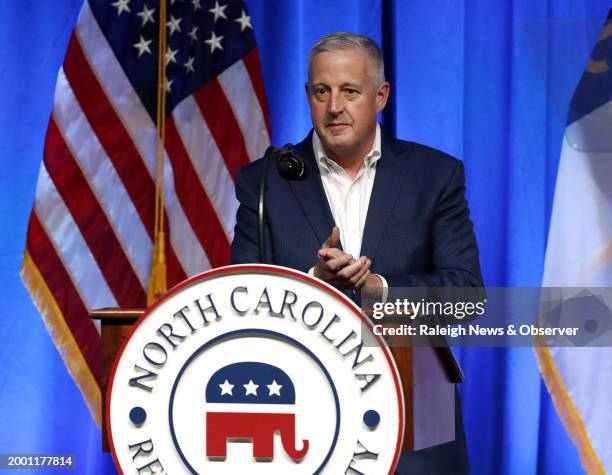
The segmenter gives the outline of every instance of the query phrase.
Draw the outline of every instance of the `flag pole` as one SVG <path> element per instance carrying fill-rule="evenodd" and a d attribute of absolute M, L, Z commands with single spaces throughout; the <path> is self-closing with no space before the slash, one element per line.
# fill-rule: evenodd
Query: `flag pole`
<path fill-rule="evenodd" d="M 150 273 L 147 292 L 147 305 L 150 305 L 167 290 L 164 220 L 164 169 L 165 155 L 164 150 L 165 134 L 166 90 L 167 84 L 165 54 L 166 48 L 166 0 L 162 0 L 160 4 L 159 21 L 159 34 L 157 87 L 157 110 L 156 123 L 157 127 L 156 142 L 156 165 L 155 198 L 154 239 Z"/>

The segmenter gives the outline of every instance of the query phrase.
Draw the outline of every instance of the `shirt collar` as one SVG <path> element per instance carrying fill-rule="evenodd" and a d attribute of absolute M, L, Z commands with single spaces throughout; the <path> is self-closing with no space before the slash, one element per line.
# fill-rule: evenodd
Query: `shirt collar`
<path fill-rule="evenodd" d="M 326 156 L 322 143 L 315 130 L 313 130 L 312 143 L 315 157 L 320 168 L 330 172 L 332 167 L 340 166 Z M 380 126 L 377 122 L 376 129 L 375 139 L 369 153 L 364 157 L 364 164 L 366 168 L 372 168 L 381 156 L 381 131 Z"/>

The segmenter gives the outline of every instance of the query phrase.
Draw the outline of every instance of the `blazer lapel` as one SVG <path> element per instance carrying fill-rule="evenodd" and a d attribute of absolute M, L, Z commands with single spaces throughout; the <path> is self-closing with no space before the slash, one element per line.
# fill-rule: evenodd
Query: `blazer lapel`
<path fill-rule="evenodd" d="M 407 152 L 401 150 L 397 156 L 392 147 L 393 141 L 383 134 L 381 149 L 381 157 L 376 166 L 376 172 L 364 229 L 361 250 L 361 254 L 373 259 L 393 208 L 400 194 L 400 189 L 410 161 L 402 159 L 399 155 Z"/>
<path fill-rule="evenodd" d="M 335 224 L 333 217 L 323 186 L 318 165 L 317 165 L 312 146 L 312 131 L 305 140 L 295 146 L 294 150 L 296 154 L 304 159 L 305 162 L 307 177 L 300 181 L 289 181 L 288 183 L 314 232 L 321 245 L 329 236 Z"/>

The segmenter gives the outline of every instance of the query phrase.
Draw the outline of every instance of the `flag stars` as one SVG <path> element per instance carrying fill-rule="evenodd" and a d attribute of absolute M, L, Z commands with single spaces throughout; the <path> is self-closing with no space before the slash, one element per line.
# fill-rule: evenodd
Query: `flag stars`
<path fill-rule="evenodd" d="M 204 42 L 210 46 L 210 53 L 213 53 L 216 49 L 223 50 L 221 43 L 222 38 L 223 40 L 223 36 L 219 36 L 217 37 L 213 30 L 211 36 L 212 37 Z"/>
<path fill-rule="evenodd" d="M 257 396 L 257 389 L 260 385 L 255 384 L 252 379 L 250 379 L 248 384 L 243 385 L 246 391 L 244 396 L 252 395 Z"/>
<path fill-rule="evenodd" d="M 138 42 L 133 45 L 138 51 L 138 57 L 140 58 L 144 53 L 148 53 L 151 54 L 152 52 L 150 48 L 150 43 L 151 45 L 152 40 L 145 40 L 142 35 L 140 38 L 139 42 Z"/>
<path fill-rule="evenodd" d="M 142 18 L 142 24 L 143 28 L 148 22 L 150 22 L 155 25 L 154 14 L 155 10 L 154 8 L 150 9 L 148 9 L 146 5 L 143 5 L 143 10 L 139 13 L 136 15 Z"/>
<path fill-rule="evenodd" d="M 196 42 L 197 40 L 197 32 L 199 28 L 199 26 L 195 26 L 195 24 L 192 29 L 188 34 L 189 37 L 191 38 L 192 42 Z"/>
<path fill-rule="evenodd" d="M 167 66 L 170 63 L 176 63 L 176 55 L 178 51 L 178 49 L 174 50 L 172 50 L 169 45 L 165 54 L 165 62 Z"/>
<path fill-rule="evenodd" d="M 170 94 L 171 92 L 171 87 L 174 81 L 175 80 L 168 80 L 166 77 L 165 86 L 165 90 L 167 94 Z"/>
<path fill-rule="evenodd" d="M 214 15 L 214 21 L 216 24 L 216 21 L 220 18 L 228 19 L 225 13 L 225 9 L 227 8 L 227 5 L 219 5 L 219 2 L 216 0 L 215 3 L 215 7 L 211 9 L 208 11 Z"/>
<path fill-rule="evenodd" d="M 192 0 L 192 4 L 194 9 L 194 12 L 201 8 L 201 0 Z"/>
<path fill-rule="evenodd" d="M 117 10 L 117 15 L 120 16 L 124 11 L 129 13 L 131 11 L 129 7 L 129 1 L 131 0 L 118 0 L 110 5 L 114 6 Z"/>
<path fill-rule="evenodd" d="M 179 33 L 181 32 L 180 23 L 182 20 L 182 18 L 177 18 L 179 19 L 173 18 L 175 17 L 171 15 L 169 20 L 166 24 L 170 31 L 170 36 L 174 34 L 174 33 L 178 31 Z"/>
<path fill-rule="evenodd" d="M 243 10 L 240 18 L 233 20 L 239 23 L 241 28 L 241 32 L 245 30 L 247 28 L 251 28 L 252 30 L 252 26 L 250 21 L 251 17 L 245 14 L 247 13 Z"/>
<path fill-rule="evenodd" d="M 226 379 L 223 384 L 218 384 L 221 389 L 221 395 L 233 395 L 233 391 L 234 385 L 232 384 Z"/>
<path fill-rule="evenodd" d="M 193 57 L 189 57 L 189 60 L 185 63 L 182 65 L 185 67 L 187 76 L 190 73 L 195 72 L 195 69 L 193 65 L 195 58 Z"/>
<path fill-rule="evenodd" d="M 281 396 L 280 391 L 283 385 L 279 385 L 274 379 L 273 381 L 270 385 L 266 385 L 269 391 L 269 395 L 268 396 L 276 395 L 280 397 Z"/>

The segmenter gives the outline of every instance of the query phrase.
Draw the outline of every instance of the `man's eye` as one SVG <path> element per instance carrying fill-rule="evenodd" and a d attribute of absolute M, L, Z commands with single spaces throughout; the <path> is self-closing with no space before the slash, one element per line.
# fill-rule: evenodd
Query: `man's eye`
<path fill-rule="evenodd" d="M 356 89 L 347 88 L 346 90 L 345 88 L 345 93 L 349 96 L 355 96 L 359 94 L 359 91 L 355 90 Z"/>
<path fill-rule="evenodd" d="M 318 95 L 323 95 L 327 93 L 326 89 L 322 88 L 316 88 L 315 90 L 315 94 Z"/>

